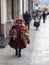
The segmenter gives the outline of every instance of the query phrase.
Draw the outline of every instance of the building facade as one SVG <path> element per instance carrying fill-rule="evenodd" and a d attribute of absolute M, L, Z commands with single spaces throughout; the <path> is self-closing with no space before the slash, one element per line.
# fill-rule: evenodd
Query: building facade
<path fill-rule="evenodd" d="M 28 10 L 30 13 L 30 15 L 33 10 L 33 0 L 28 0 Z"/>
<path fill-rule="evenodd" d="M 7 24 L 9 24 L 11 19 L 12 19 L 16 20 L 18 17 L 22 17 L 23 13 L 27 11 L 25 10 L 28 10 L 28 0 L 0 0 L 0 35 L 4 35 L 4 37 L 7 37 L 7 35 L 9 28 L 8 27 L 10 26 L 6 24 L 8 23 L 7 22 L 9 23 Z"/>
<path fill-rule="evenodd" d="M 0 35 L 4 35 L 4 37 L 7 37 L 8 33 L 9 35 L 9 30 L 11 27 L 11 21 L 12 19 L 15 20 L 19 17 L 23 18 L 21 17 L 23 17 L 23 13 L 25 13 L 27 11 L 31 11 L 33 9 L 33 5 L 32 7 L 33 3 L 32 2 L 34 1 L 28 0 L 0 0 Z M 32 3 L 32 4 L 31 5 L 31 3 Z M 30 4 L 30 5 L 29 6 L 29 4 Z"/>

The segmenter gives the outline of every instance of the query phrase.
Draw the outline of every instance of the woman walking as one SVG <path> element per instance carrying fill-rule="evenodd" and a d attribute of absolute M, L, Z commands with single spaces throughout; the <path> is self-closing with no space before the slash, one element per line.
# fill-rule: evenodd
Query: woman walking
<path fill-rule="evenodd" d="M 34 20 L 34 25 L 36 28 L 36 32 L 38 29 L 40 24 L 40 20 L 38 16 L 38 14 L 36 14 L 36 16 Z"/>
<path fill-rule="evenodd" d="M 25 36 L 23 36 L 23 32 L 25 29 L 25 24 L 24 26 L 21 19 L 19 19 L 17 20 L 16 21 L 10 30 L 10 33 L 9 33 L 11 37 L 9 43 L 10 47 L 14 48 L 16 52 L 16 54 L 15 52 L 16 56 L 21 57 L 21 49 L 26 48 L 27 44 L 27 40 Z M 22 30 L 22 28 L 23 28 L 23 29 Z"/>

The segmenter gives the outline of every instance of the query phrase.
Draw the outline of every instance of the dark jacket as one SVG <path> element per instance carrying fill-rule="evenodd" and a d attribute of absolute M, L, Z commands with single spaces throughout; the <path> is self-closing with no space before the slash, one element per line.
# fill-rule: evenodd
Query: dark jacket
<path fill-rule="evenodd" d="M 29 23 L 31 21 L 31 17 L 29 13 L 27 12 L 23 14 L 23 19 L 24 17 L 25 22 Z"/>

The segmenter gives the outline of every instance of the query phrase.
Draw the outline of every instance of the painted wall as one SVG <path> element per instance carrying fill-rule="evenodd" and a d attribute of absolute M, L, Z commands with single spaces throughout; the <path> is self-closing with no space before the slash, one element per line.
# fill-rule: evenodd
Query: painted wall
<path fill-rule="evenodd" d="M 24 0 L 24 14 L 28 9 L 28 0 Z"/>
<path fill-rule="evenodd" d="M 19 0 L 19 16 L 23 15 L 22 14 L 22 0 Z"/>
<path fill-rule="evenodd" d="M 6 6 L 6 0 L 1 0 L 1 23 L 4 24 L 7 22 L 7 6 L 6 8 L 7 4 Z"/>
<path fill-rule="evenodd" d="M 7 4 L 6 6 L 6 0 L 1 0 L 1 24 L 3 25 L 2 28 L 2 33 L 4 33 L 4 37 L 6 37 L 6 28 L 7 16 L 7 6 L 6 8 Z"/>

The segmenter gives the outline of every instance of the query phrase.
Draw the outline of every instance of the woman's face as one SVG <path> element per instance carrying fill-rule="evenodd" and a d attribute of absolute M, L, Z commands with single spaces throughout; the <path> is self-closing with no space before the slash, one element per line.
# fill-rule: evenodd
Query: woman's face
<path fill-rule="evenodd" d="M 18 24 L 20 24 L 20 21 L 18 21 Z"/>

